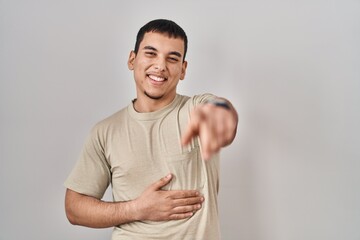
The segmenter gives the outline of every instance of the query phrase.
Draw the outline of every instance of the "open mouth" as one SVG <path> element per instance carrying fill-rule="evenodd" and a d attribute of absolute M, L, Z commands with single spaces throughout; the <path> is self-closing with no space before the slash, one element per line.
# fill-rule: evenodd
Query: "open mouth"
<path fill-rule="evenodd" d="M 149 75 L 151 74 L 147 75 L 151 80 L 158 82 L 163 82 L 167 80 L 167 78 L 163 77 L 156 76 L 154 75 Z"/>

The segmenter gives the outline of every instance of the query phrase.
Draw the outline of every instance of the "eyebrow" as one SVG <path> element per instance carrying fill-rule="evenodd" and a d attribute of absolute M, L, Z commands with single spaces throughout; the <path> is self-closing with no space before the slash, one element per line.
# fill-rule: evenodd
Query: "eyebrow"
<path fill-rule="evenodd" d="M 169 52 L 169 55 L 174 55 L 179 57 L 180 58 L 182 57 L 181 53 L 180 53 L 176 51 L 173 51 Z M 158 50 L 154 47 L 150 46 L 146 46 L 142 49 L 155 51 L 157 52 Z"/>

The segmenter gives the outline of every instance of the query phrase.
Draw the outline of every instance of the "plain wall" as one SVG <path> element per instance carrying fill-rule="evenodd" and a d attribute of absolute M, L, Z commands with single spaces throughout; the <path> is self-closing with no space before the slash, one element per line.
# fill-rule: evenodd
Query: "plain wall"
<path fill-rule="evenodd" d="M 360 0 L 252 1 L 245 0 L 231 1 L 188 0 L 176 1 L 96 1 L 0 0 L 0 239 L 50 239 L 54 240 L 75 239 L 110 239 L 111 229 L 92 229 L 69 225 L 64 212 L 64 181 L 74 165 L 90 128 L 97 122 L 128 104 L 135 96 L 134 81 L 126 64 L 129 52 L 133 48 L 137 31 L 145 23 L 156 18 L 168 18 L 174 20 L 184 28 L 189 37 L 188 68 L 186 79 L 179 84 L 178 93 L 189 95 L 208 92 L 229 98 L 238 110 L 240 118 L 237 137 L 233 144 L 222 151 L 220 201 L 222 235 L 224 240 L 360 240 L 360 234 L 360 38 Z"/>

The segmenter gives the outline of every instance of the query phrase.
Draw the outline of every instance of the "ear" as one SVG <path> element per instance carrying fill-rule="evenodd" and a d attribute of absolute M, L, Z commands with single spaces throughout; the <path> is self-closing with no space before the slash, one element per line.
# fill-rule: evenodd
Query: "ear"
<path fill-rule="evenodd" d="M 129 55 L 128 62 L 128 68 L 129 70 L 133 70 L 134 68 L 134 62 L 136 57 L 136 53 L 133 51 L 131 51 Z"/>
<path fill-rule="evenodd" d="M 183 80 L 185 78 L 187 66 L 187 61 L 183 61 L 182 66 L 182 71 L 180 76 L 180 80 Z"/>

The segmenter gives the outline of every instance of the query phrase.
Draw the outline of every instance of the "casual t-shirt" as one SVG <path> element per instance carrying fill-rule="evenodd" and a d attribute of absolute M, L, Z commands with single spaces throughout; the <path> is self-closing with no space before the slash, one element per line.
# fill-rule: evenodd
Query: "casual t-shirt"
<path fill-rule="evenodd" d="M 187 240 L 202 239 L 211 240 L 220 238 L 218 217 L 217 200 L 219 181 L 219 158 L 217 154 L 207 161 L 202 160 L 198 139 L 194 138 L 188 146 L 181 146 L 181 137 L 187 125 L 191 110 L 197 105 L 215 97 L 209 93 L 191 97 L 176 95 L 175 99 L 167 106 L 155 112 L 143 113 L 136 112 L 132 104 L 100 122 L 94 126 L 85 144 L 79 160 L 65 183 L 66 187 L 79 193 L 101 199 L 111 183 L 114 201 L 128 201 L 137 198 L 151 184 L 170 173 L 174 175 L 170 183 L 162 189 L 167 190 L 199 190 L 205 199 L 201 208 L 192 217 L 182 220 L 160 221 L 138 221 L 120 225 L 115 227 L 112 236 L 112 240 L 139 239 L 150 239 L 165 240 L 176 239 Z"/>

